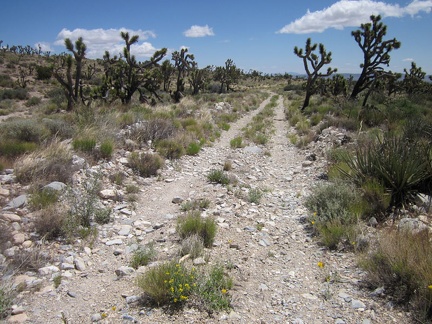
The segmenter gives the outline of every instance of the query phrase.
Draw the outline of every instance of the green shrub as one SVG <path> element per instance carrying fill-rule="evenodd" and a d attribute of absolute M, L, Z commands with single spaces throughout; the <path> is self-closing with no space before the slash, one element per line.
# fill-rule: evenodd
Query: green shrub
<path fill-rule="evenodd" d="M 259 204 L 263 194 L 261 190 L 257 188 L 251 188 L 248 193 L 248 201 L 251 203 Z"/>
<path fill-rule="evenodd" d="M 51 135 L 57 137 L 61 139 L 68 139 L 72 137 L 74 133 L 74 129 L 72 125 L 61 119 L 56 119 L 44 118 L 42 121 L 45 127 L 49 132 Z"/>
<path fill-rule="evenodd" d="M 153 244 L 147 244 L 146 246 L 140 247 L 135 251 L 134 251 L 130 261 L 130 266 L 135 269 L 137 269 L 141 266 L 145 266 L 149 264 L 153 259 L 155 256 L 155 252 Z"/>
<path fill-rule="evenodd" d="M 129 163 L 130 167 L 142 177 L 149 177 L 157 174 L 158 170 L 163 167 L 164 163 L 163 159 L 157 154 L 143 153 L 139 153 L 133 152 L 129 157 Z"/>
<path fill-rule="evenodd" d="M 199 235 L 203 239 L 204 247 L 211 247 L 214 241 L 215 235 L 216 235 L 217 227 L 215 220 L 211 218 L 202 218 L 199 211 L 190 211 L 187 215 L 178 218 L 176 230 L 180 237 L 184 239 L 192 235 Z"/>
<path fill-rule="evenodd" d="M 432 318 L 432 246 L 430 243 L 430 236 L 427 230 L 417 233 L 398 231 L 391 231 L 380 236 L 379 239 L 377 249 L 364 257 L 360 264 L 367 272 L 366 281 L 371 288 L 384 287 L 386 296 L 392 296 L 396 303 L 409 307 L 416 313 L 416 317 L 419 322 L 429 322 Z"/>
<path fill-rule="evenodd" d="M 38 120 L 30 119 L 16 119 L 7 122 L 2 125 L 1 133 L 4 139 L 15 140 L 21 142 L 29 142 L 40 143 L 46 136 L 46 130 L 44 126 Z"/>
<path fill-rule="evenodd" d="M 151 268 L 141 276 L 137 277 L 137 285 L 143 290 L 145 295 L 151 299 L 154 304 L 160 306 L 168 304 L 181 305 L 188 300 L 196 286 L 196 275 L 194 269 L 188 270 L 184 265 L 173 262 L 167 262 Z"/>
<path fill-rule="evenodd" d="M 24 154 L 24 153 L 28 153 L 36 150 L 38 146 L 36 143 L 26 142 L 19 142 L 12 140 L 5 140 L 7 141 L 0 142 L 0 155 L 9 158 L 14 158 Z"/>
<path fill-rule="evenodd" d="M 32 97 L 28 99 L 25 104 L 28 107 L 35 106 L 40 104 L 41 102 L 41 98 L 37 97 Z"/>
<path fill-rule="evenodd" d="M 48 66 L 42 66 L 38 65 L 37 67 L 36 65 L 36 79 L 39 80 L 48 80 L 51 78 L 52 74 L 52 67 Z"/>
<path fill-rule="evenodd" d="M 14 83 L 10 75 L 6 74 L 0 74 L 0 87 L 8 88 L 12 88 L 14 85 Z"/>
<path fill-rule="evenodd" d="M 185 154 L 185 150 L 182 144 L 176 139 L 163 139 L 165 140 L 161 140 L 156 143 L 156 149 L 159 154 L 164 157 L 171 160 L 172 159 L 177 159 L 184 155 Z"/>
<path fill-rule="evenodd" d="M 80 150 L 78 151 L 89 153 L 93 151 L 96 145 L 96 139 L 92 138 L 77 138 L 73 140 L 72 145 L 75 151 L 76 150 Z"/>
<path fill-rule="evenodd" d="M 362 215 L 363 211 L 363 207 L 360 195 L 354 186 L 344 183 L 332 183 L 315 187 L 311 194 L 305 199 L 305 206 L 314 214 L 310 219 L 312 224 L 319 234 L 323 243 L 330 248 L 334 249 L 338 243 L 345 239 L 350 243 L 353 241 L 355 229 L 354 228 L 358 221 L 358 217 Z"/>
<path fill-rule="evenodd" d="M 177 130 L 172 121 L 172 120 L 165 118 L 154 117 L 152 118 L 141 122 L 133 127 L 130 132 L 129 138 L 141 143 L 146 143 L 150 141 L 154 142 L 170 138 L 174 136 Z"/>
<path fill-rule="evenodd" d="M 228 185 L 230 182 L 230 180 L 223 170 L 213 169 L 211 170 L 210 170 L 207 176 L 207 180 L 212 183 L 216 183 L 224 185 Z"/>
<path fill-rule="evenodd" d="M 111 220 L 111 214 L 112 212 L 110 208 L 97 208 L 94 212 L 94 221 L 99 224 L 108 224 Z"/>
<path fill-rule="evenodd" d="M 186 154 L 189 155 L 194 156 L 192 155 L 197 155 L 201 149 L 201 145 L 200 144 L 196 142 L 193 142 L 189 144 L 186 149 Z"/>
<path fill-rule="evenodd" d="M 8 89 L 0 90 L 0 100 L 12 99 L 13 100 L 24 100 L 28 99 L 28 93 L 27 89 L 22 88 L 18 88 L 16 89 Z"/>
<path fill-rule="evenodd" d="M 242 142 L 242 140 L 243 140 L 241 136 L 237 136 L 239 137 L 236 137 L 230 141 L 230 147 L 234 149 L 237 148 L 242 148 L 244 146 Z"/>
<path fill-rule="evenodd" d="M 32 210 L 39 210 L 44 209 L 51 205 L 54 205 L 58 200 L 59 196 L 59 192 L 55 190 L 49 189 L 44 189 L 42 190 L 35 190 L 31 195 L 29 199 L 29 205 Z"/>

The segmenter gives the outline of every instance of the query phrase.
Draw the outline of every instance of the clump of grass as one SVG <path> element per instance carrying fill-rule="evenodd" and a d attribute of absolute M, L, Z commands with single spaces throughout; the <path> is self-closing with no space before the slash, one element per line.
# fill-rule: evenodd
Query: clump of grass
<path fill-rule="evenodd" d="M 97 208 L 94 212 L 94 221 L 99 224 L 108 224 L 111 220 L 111 214 L 112 212 L 110 208 Z"/>
<path fill-rule="evenodd" d="M 63 226 L 65 218 L 65 212 L 62 212 L 59 206 L 51 205 L 42 210 L 36 214 L 34 221 L 35 228 L 37 233 L 38 233 L 43 237 L 49 240 L 59 237 L 63 234 Z"/>
<path fill-rule="evenodd" d="M 111 159 L 113 151 L 114 151 L 114 143 L 110 140 L 106 140 L 102 142 L 100 146 L 100 154 L 103 159 Z"/>
<path fill-rule="evenodd" d="M 72 145 L 74 149 L 75 150 L 76 150 L 87 153 L 91 153 L 94 149 L 96 145 L 96 139 L 91 137 L 83 137 L 81 138 L 77 138 L 73 140 Z"/>
<path fill-rule="evenodd" d="M 258 188 L 251 188 L 248 192 L 248 201 L 251 203 L 259 204 L 263 194 L 261 190 Z"/>
<path fill-rule="evenodd" d="M 185 211 L 196 210 L 203 210 L 207 209 L 210 205 L 210 200 L 204 198 L 202 199 L 197 199 L 189 201 L 185 201 L 181 206 L 181 210 L 187 212 Z"/>
<path fill-rule="evenodd" d="M 230 182 L 230 180 L 223 170 L 213 169 L 211 170 L 210 170 L 207 176 L 207 180 L 212 183 L 216 183 L 224 185 L 228 185 Z"/>
<path fill-rule="evenodd" d="M 36 151 L 22 157 L 17 160 L 15 166 L 15 171 L 18 181 L 25 184 L 31 183 L 36 184 L 46 184 L 53 181 L 58 181 L 66 183 L 70 182 L 73 171 L 72 164 L 72 155 L 66 144 L 58 142 L 52 142 L 45 148 Z"/>
<path fill-rule="evenodd" d="M 232 170 L 232 164 L 231 160 L 226 160 L 224 163 L 223 167 L 223 171 L 228 171 Z"/>
<path fill-rule="evenodd" d="M 136 251 L 134 251 L 130 261 L 130 266 L 135 269 L 137 269 L 141 266 L 144 266 L 149 264 L 154 258 L 156 254 L 153 244 L 147 244 L 147 245 L 139 247 Z"/>
<path fill-rule="evenodd" d="M 230 147 L 234 149 L 237 148 L 242 148 L 244 146 L 242 142 L 243 140 L 241 136 L 237 136 L 239 137 L 236 137 L 230 141 Z"/>
<path fill-rule="evenodd" d="M 200 212 L 198 211 L 190 211 L 184 216 L 178 218 L 176 230 L 180 237 L 184 239 L 192 235 L 197 235 L 201 237 L 203 241 L 205 247 L 211 247 L 214 241 L 217 229 L 216 223 L 214 219 L 209 217 L 205 218 L 201 217 Z"/>
<path fill-rule="evenodd" d="M 159 154 L 164 157 L 171 160 L 174 159 L 178 159 L 185 154 L 185 150 L 182 143 L 177 139 L 163 139 L 165 140 L 161 140 L 156 143 L 156 149 Z"/>
<path fill-rule="evenodd" d="M 1 132 L 3 139 L 14 140 L 20 142 L 27 142 L 40 143 L 46 137 L 47 131 L 44 126 L 38 120 L 34 119 L 15 119 L 3 124 Z"/>
<path fill-rule="evenodd" d="M 195 234 L 189 236 L 182 240 L 181 245 L 180 252 L 180 256 L 183 256 L 188 255 L 193 259 L 194 259 L 203 255 L 204 249 L 204 244 L 202 239 L 199 235 Z"/>
<path fill-rule="evenodd" d="M 179 306 L 185 303 L 189 298 L 193 292 L 196 286 L 196 274 L 194 269 L 188 270 L 184 265 L 174 262 L 168 262 L 151 268 L 141 276 L 137 278 L 137 285 L 143 290 L 145 295 L 150 298 L 153 303 L 159 306 L 170 304 Z"/>
<path fill-rule="evenodd" d="M 233 285 L 232 279 L 224 273 L 224 268 L 217 265 L 198 273 L 194 268 L 189 270 L 185 265 L 174 262 L 167 262 L 151 268 L 145 273 L 137 279 L 137 284 L 144 292 L 145 296 L 149 297 L 152 303 L 161 306 L 167 305 L 177 307 L 181 307 L 191 300 L 200 305 L 209 312 L 218 311 L 230 308 L 231 298 L 229 292 Z"/>
<path fill-rule="evenodd" d="M 200 144 L 196 142 L 193 142 L 189 144 L 186 149 L 186 154 L 189 155 L 197 155 L 201 149 L 201 145 Z"/>
<path fill-rule="evenodd" d="M 13 298 L 14 298 L 13 294 L 12 289 L 11 289 L 5 285 L 1 285 L 3 286 L 0 286 L 0 319 L 3 319 L 7 317 L 10 313 L 12 304 L 13 304 Z"/>
<path fill-rule="evenodd" d="M 39 146 L 35 143 L 31 142 L 19 142 L 15 140 L 5 140 L 0 143 L 0 155 L 5 157 L 8 158 L 15 158 L 26 153 L 32 152 L 36 150 Z"/>
<path fill-rule="evenodd" d="M 429 322 L 432 318 L 432 246 L 430 243 L 430 236 L 427 230 L 416 233 L 401 231 L 390 231 L 384 234 L 379 237 L 377 249 L 362 259 L 360 264 L 368 273 L 366 280 L 371 288 L 384 287 L 386 295 L 390 295 L 396 303 L 412 308 L 419 322 Z"/>
<path fill-rule="evenodd" d="M 133 152 L 129 157 L 129 163 L 130 167 L 142 177 L 148 177 L 156 175 L 158 170 L 163 167 L 164 163 L 163 159 L 157 154 L 145 153 L 139 153 Z"/>
<path fill-rule="evenodd" d="M 29 199 L 29 205 L 32 210 L 38 210 L 46 208 L 51 205 L 55 204 L 58 200 L 59 196 L 60 195 L 58 191 L 50 189 L 44 189 L 42 190 L 35 190 L 31 195 Z"/>
<path fill-rule="evenodd" d="M 54 287 L 57 288 L 59 287 L 62 281 L 62 276 L 60 275 L 55 275 L 53 279 Z"/>

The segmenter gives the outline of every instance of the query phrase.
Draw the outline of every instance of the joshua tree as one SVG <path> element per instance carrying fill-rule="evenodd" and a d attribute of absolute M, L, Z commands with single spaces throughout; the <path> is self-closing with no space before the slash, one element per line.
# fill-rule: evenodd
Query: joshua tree
<path fill-rule="evenodd" d="M 360 29 L 352 32 L 352 35 L 364 54 L 364 59 L 362 64 L 360 64 L 362 71 L 354 87 L 350 97 L 351 99 L 355 99 L 359 93 L 368 88 L 374 83 L 375 78 L 386 75 L 381 65 L 389 65 L 390 59 L 389 53 L 394 49 L 398 49 L 401 45 L 401 43 L 395 39 L 387 40 L 383 41 L 383 37 L 387 34 L 387 26 L 382 23 L 380 15 L 376 16 L 372 15 L 370 18 L 372 23 L 361 24 Z"/>
<path fill-rule="evenodd" d="M 199 69 L 197 63 L 193 61 L 192 67 L 190 71 L 188 80 L 192 89 L 192 95 L 196 95 L 198 94 L 200 90 L 204 89 L 205 86 L 208 80 L 210 71 L 212 67 L 208 66 L 202 69 Z"/>
<path fill-rule="evenodd" d="M 404 88 L 408 95 L 411 95 L 416 92 L 422 92 L 423 88 L 422 86 L 424 82 L 424 79 L 426 75 L 426 73 L 422 71 L 421 67 L 417 67 L 415 62 L 413 62 L 412 61 L 410 70 L 404 69 L 405 75 L 403 82 Z"/>
<path fill-rule="evenodd" d="M 162 62 L 161 67 L 161 71 L 163 79 L 163 88 L 165 92 L 169 92 L 171 84 L 171 78 L 175 71 L 175 69 L 173 65 L 171 64 L 169 60 L 166 60 Z"/>
<path fill-rule="evenodd" d="M 303 49 L 300 49 L 296 46 L 294 49 L 294 53 L 303 60 L 305 70 L 307 75 L 306 90 L 306 94 L 304 102 L 301 108 L 302 111 L 309 105 L 310 99 L 312 95 L 316 92 L 315 84 L 318 78 L 326 77 L 337 71 L 337 69 L 328 68 L 326 73 L 320 73 L 319 70 L 326 64 L 330 64 L 332 59 L 331 56 L 331 52 L 327 53 L 323 44 L 316 44 L 311 45 L 311 40 L 309 37 L 306 42 L 305 50 L 303 54 Z M 319 45 L 319 56 L 314 53 Z"/>
<path fill-rule="evenodd" d="M 75 47 L 69 38 L 65 38 L 65 47 L 73 53 L 76 65 L 75 74 L 75 83 L 73 80 L 72 70 L 73 62 L 72 56 L 69 54 L 61 55 L 56 57 L 53 72 L 54 76 L 64 89 L 67 100 L 67 110 L 69 111 L 73 109 L 73 105 L 78 102 L 79 97 L 83 98 L 80 84 L 83 60 L 85 57 L 86 46 L 81 36 L 75 43 Z"/>
<path fill-rule="evenodd" d="M 172 59 L 175 63 L 174 62 L 174 66 L 177 71 L 177 75 L 176 90 L 173 95 L 174 101 L 178 103 L 184 95 L 185 85 L 185 79 L 187 75 L 188 71 L 194 63 L 194 54 L 187 54 L 188 50 L 187 48 L 182 48 L 180 52 L 176 51 L 172 54 Z"/>
<path fill-rule="evenodd" d="M 233 87 L 232 89 L 232 84 L 236 83 L 240 77 L 241 73 L 240 69 L 237 68 L 232 59 L 228 59 L 225 63 L 225 67 L 216 67 L 214 75 L 214 79 L 217 81 L 221 82 L 219 93 L 225 92 L 224 91 L 226 86 L 226 92 L 229 92 L 230 90 L 234 91 Z"/>
<path fill-rule="evenodd" d="M 131 54 L 131 46 L 139 41 L 139 36 L 135 35 L 131 37 L 128 32 L 121 32 L 121 37 L 125 42 L 125 46 L 123 50 L 123 58 L 115 56 L 112 58 L 107 50 L 104 56 L 105 80 L 104 84 L 100 90 L 100 96 L 105 99 L 110 92 L 113 96 L 113 100 L 119 98 L 123 104 L 130 104 L 133 95 L 137 90 L 140 94 L 140 98 L 143 102 L 147 100 L 144 94 L 144 90 L 148 90 L 153 95 L 158 96 L 156 92 L 158 88 L 153 81 L 160 78 L 155 78 L 156 68 L 159 66 L 158 63 L 166 54 L 166 47 L 154 53 L 150 60 L 142 63 L 137 62 L 135 56 Z"/>

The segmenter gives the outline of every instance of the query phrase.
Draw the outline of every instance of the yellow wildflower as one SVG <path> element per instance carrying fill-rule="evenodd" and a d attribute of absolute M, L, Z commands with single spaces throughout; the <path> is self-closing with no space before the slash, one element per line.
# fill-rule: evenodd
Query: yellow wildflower
<path fill-rule="evenodd" d="M 226 289 L 222 289 L 221 292 L 222 294 L 226 294 L 227 292 L 227 290 Z"/>
<path fill-rule="evenodd" d="M 102 318 L 106 318 L 108 316 L 107 313 L 103 312 L 101 315 Z"/>
<path fill-rule="evenodd" d="M 116 310 L 116 306 L 112 306 L 111 308 L 113 312 L 114 311 Z"/>
<path fill-rule="evenodd" d="M 171 273 L 169 272 L 164 273 L 167 275 L 168 275 Z"/>
<path fill-rule="evenodd" d="M 313 215 L 314 217 L 317 216 L 317 212 L 314 212 Z"/>
<path fill-rule="evenodd" d="M 170 289 L 173 294 L 174 291 L 174 287 L 171 287 Z"/>
<path fill-rule="evenodd" d="M 429 284 L 428 289 L 431 289 L 432 291 L 432 285 L 430 285 Z"/>
<path fill-rule="evenodd" d="M 181 301 L 186 300 L 189 298 L 186 296 L 181 295 L 180 298 Z"/>
<path fill-rule="evenodd" d="M 174 298 L 174 303 L 175 303 L 179 300 L 177 298 Z"/>
<path fill-rule="evenodd" d="M 314 225 L 315 223 L 315 221 L 311 221 L 311 224 Z"/>
<path fill-rule="evenodd" d="M 325 266 L 323 262 L 319 261 L 317 265 L 318 265 L 319 268 L 324 268 L 324 266 Z"/>
<path fill-rule="evenodd" d="M 184 287 L 189 290 L 190 289 L 190 285 L 187 283 L 185 283 Z"/>

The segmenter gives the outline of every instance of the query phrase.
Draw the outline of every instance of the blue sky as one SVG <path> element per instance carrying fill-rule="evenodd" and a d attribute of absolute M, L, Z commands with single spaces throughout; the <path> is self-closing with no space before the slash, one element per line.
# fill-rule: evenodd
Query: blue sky
<path fill-rule="evenodd" d="M 359 73 L 362 53 L 350 32 L 359 28 L 361 22 L 368 22 L 371 14 L 380 14 L 388 27 L 386 39 L 397 38 L 402 44 L 401 48 L 392 52 L 389 70 L 401 72 L 410 67 L 412 60 L 427 73 L 432 75 L 432 12 L 432 0 L 386 0 L 382 1 L 362 0 L 313 0 L 294 1 L 282 0 L 220 0 L 216 1 L 198 0 L 169 1 L 165 0 L 129 0 L 123 1 L 103 0 L 72 1 L 54 0 L 14 0 L 1 3 L 0 35 L 3 45 L 42 45 L 43 49 L 58 53 L 64 52 L 64 38 L 76 39 L 81 35 L 88 48 L 88 58 L 102 57 L 105 50 L 118 55 L 124 45 L 119 35 L 121 30 L 127 30 L 132 35 L 140 35 L 139 42 L 132 50 L 139 60 L 146 60 L 155 50 L 165 47 L 171 52 L 186 46 L 194 56 L 200 68 L 209 65 L 222 66 L 227 59 L 232 59 L 236 66 L 246 71 L 253 69 L 266 73 L 305 72 L 301 60 L 293 54 L 294 46 L 304 47 L 307 37 L 311 38 L 313 43 L 323 43 L 328 51 L 332 52 L 333 60 L 329 67 L 338 68 L 339 73 Z"/>

